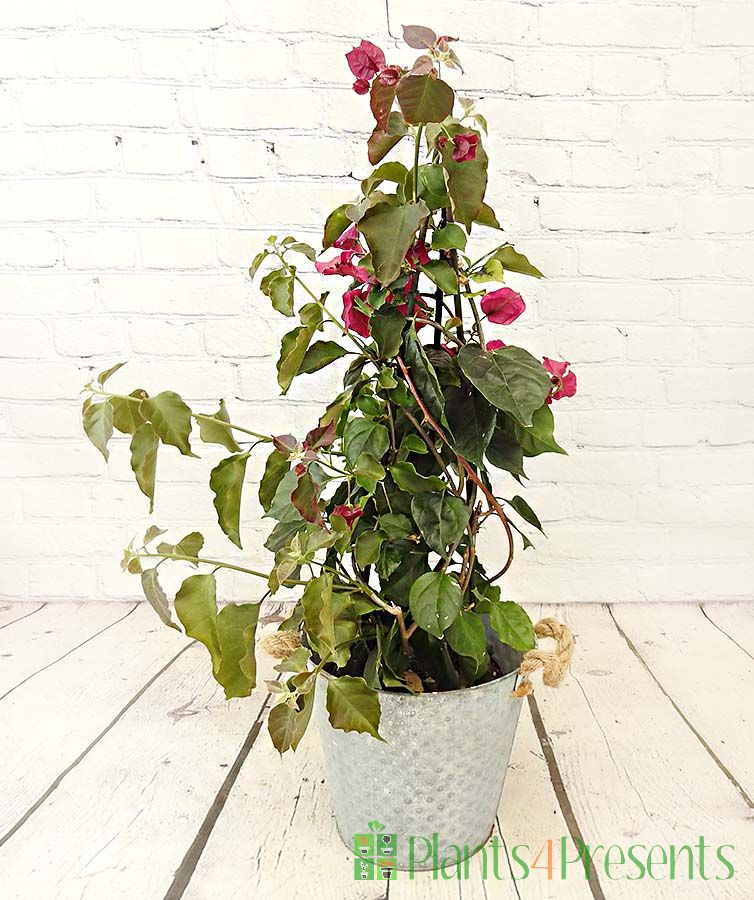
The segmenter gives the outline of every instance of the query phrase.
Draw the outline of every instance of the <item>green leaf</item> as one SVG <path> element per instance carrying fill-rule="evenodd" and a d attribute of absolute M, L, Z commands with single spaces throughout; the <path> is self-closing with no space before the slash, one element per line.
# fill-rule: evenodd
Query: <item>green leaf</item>
<path fill-rule="evenodd" d="M 152 427 L 148 422 L 136 429 L 130 444 L 131 458 L 131 466 L 140 489 L 150 500 L 149 513 L 153 511 L 154 505 L 157 453 L 159 445 L 159 440 Z"/>
<path fill-rule="evenodd" d="M 493 209 L 485 203 L 482 203 L 480 208 L 474 220 L 477 223 L 482 225 L 500 230 L 502 230 L 502 227 L 499 222 Z"/>
<path fill-rule="evenodd" d="M 468 379 L 493 405 L 509 414 L 522 425 L 531 426 L 533 413 L 543 405 L 551 387 L 550 378 L 540 363 L 531 354 L 520 348 L 508 346 L 490 353 L 483 350 L 477 344 L 467 344 L 460 349 L 458 356 L 459 365 Z"/>
<path fill-rule="evenodd" d="M 527 428 L 515 424 L 515 434 L 524 455 L 528 457 L 533 457 L 546 452 L 552 452 L 567 455 L 565 450 L 556 443 L 554 436 L 554 418 L 550 405 L 545 404 L 533 413 L 531 426 Z"/>
<path fill-rule="evenodd" d="M 524 476 L 522 449 L 518 441 L 506 430 L 498 425 L 493 434 L 486 451 L 487 458 L 492 465 L 518 476 Z"/>
<path fill-rule="evenodd" d="M 406 254 L 415 240 L 417 231 L 422 221 L 429 215 L 429 210 L 423 201 L 397 206 L 393 206 L 387 203 L 379 203 L 369 209 L 359 224 L 359 230 L 363 234 L 369 248 L 376 277 L 382 285 L 388 285 L 398 277 Z"/>
<path fill-rule="evenodd" d="M 362 677 L 341 676 L 336 678 L 328 678 L 326 704 L 330 723 L 334 728 L 347 732 L 367 733 L 380 740 L 379 728 L 381 711 L 378 692 L 367 685 Z"/>
<path fill-rule="evenodd" d="M 287 250 L 293 251 L 301 254 L 306 257 L 309 261 L 314 262 L 316 259 L 317 253 L 311 246 L 303 242 L 298 241 L 294 241 L 287 246 Z"/>
<path fill-rule="evenodd" d="M 408 433 L 403 438 L 401 442 L 399 454 L 402 462 L 410 453 L 417 453 L 421 455 L 426 455 L 429 451 L 425 442 L 417 434 Z"/>
<path fill-rule="evenodd" d="M 294 470 L 288 470 L 280 480 L 274 494 L 272 502 L 264 517 L 272 518 L 280 522 L 301 521 L 301 516 L 291 502 L 291 495 L 298 483 L 298 478 Z"/>
<path fill-rule="evenodd" d="M 433 417 L 442 424 L 447 424 L 444 411 L 444 399 L 435 370 L 418 340 L 414 331 L 410 331 L 405 335 L 404 346 L 404 358 L 410 369 L 412 379 L 416 388 Z"/>
<path fill-rule="evenodd" d="M 310 374 L 323 368 L 340 358 L 347 355 L 347 351 L 338 344 L 331 341 L 318 341 L 309 346 L 304 356 L 297 374 Z"/>
<path fill-rule="evenodd" d="M 470 657 L 479 665 L 483 662 L 486 656 L 487 638 L 483 620 L 474 611 L 462 611 L 448 628 L 445 634 L 448 643 L 453 650 L 460 655 Z"/>
<path fill-rule="evenodd" d="M 360 534 L 355 543 L 354 548 L 354 556 L 357 564 L 362 568 L 374 564 L 378 558 L 382 544 L 386 538 L 385 532 L 380 531 L 365 531 Z"/>
<path fill-rule="evenodd" d="M 411 502 L 412 515 L 428 546 L 445 558 L 449 546 L 453 545 L 461 538 L 469 520 L 469 511 L 466 505 L 460 498 L 443 493 L 425 493 L 415 494 Z"/>
<path fill-rule="evenodd" d="M 459 614 L 462 606 L 462 596 L 460 588 L 456 582 L 450 575 L 439 572 L 429 572 L 419 577 L 411 588 L 409 596 L 409 606 L 415 622 L 423 629 L 436 637 L 441 638 L 444 632 L 453 622 Z"/>
<path fill-rule="evenodd" d="M 489 615 L 490 624 L 497 634 L 501 641 L 521 651 L 533 649 L 535 645 L 534 629 L 531 620 L 523 608 L 518 604 L 511 601 L 497 601 L 486 599 L 480 601 L 476 608 L 479 613 Z"/>
<path fill-rule="evenodd" d="M 184 581 L 175 598 L 175 609 L 187 635 L 204 644 L 210 653 L 214 678 L 224 687 L 226 698 L 248 696 L 255 685 L 256 679 L 256 666 L 253 652 L 256 627 L 259 613 L 259 604 L 227 604 L 218 615 L 216 599 L 216 580 L 213 574 L 191 576 Z"/>
<path fill-rule="evenodd" d="M 145 597 L 157 614 L 162 622 L 170 627 L 180 631 L 172 618 L 167 597 L 164 592 L 159 582 L 157 572 L 157 567 L 148 569 L 142 571 L 141 576 L 142 589 Z"/>
<path fill-rule="evenodd" d="M 268 250 L 263 250 L 255 255 L 249 269 L 249 275 L 252 282 L 253 282 L 260 267 L 269 254 Z"/>
<path fill-rule="evenodd" d="M 103 371 L 97 376 L 97 380 L 100 386 L 104 386 L 108 379 L 127 363 L 121 362 L 114 365 L 108 369 Z"/>
<path fill-rule="evenodd" d="M 110 398 L 110 402 L 113 408 L 113 425 L 119 432 L 127 434 L 133 434 L 146 422 L 140 411 L 140 401 L 147 398 L 147 393 L 142 389 L 137 389 L 130 393 L 129 397 L 135 398 L 138 402 L 134 402 L 125 398 L 115 397 Z"/>
<path fill-rule="evenodd" d="M 106 461 L 109 459 L 108 443 L 113 434 L 113 408 L 108 400 L 97 403 L 88 403 L 84 405 L 83 414 L 83 425 L 85 433 L 92 443 L 102 454 Z"/>
<path fill-rule="evenodd" d="M 160 543 L 157 548 L 157 552 L 169 555 L 174 554 L 194 558 L 198 556 L 204 544 L 204 538 L 202 534 L 198 532 L 191 532 L 181 539 L 178 543 L 173 545 L 165 542 Z"/>
<path fill-rule="evenodd" d="M 232 452 L 240 452 L 241 448 L 234 438 L 229 424 L 230 420 L 224 400 L 220 400 L 219 408 L 212 418 L 202 416 L 198 417 L 200 438 L 206 443 L 222 445 Z"/>
<path fill-rule="evenodd" d="M 390 442 L 387 429 L 382 425 L 366 418 L 355 418 L 350 420 L 346 426 L 343 437 L 343 448 L 349 462 L 355 465 L 358 458 L 362 453 L 370 453 L 375 459 L 380 460 L 387 450 Z"/>
<path fill-rule="evenodd" d="M 284 659 L 278 664 L 274 666 L 275 670 L 281 673 L 298 673 L 306 671 L 308 663 L 311 658 L 311 653 L 305 646 L 300 646 L 292 652 L 290 656 Z"/>
<path fill-rule="evenodd" d="M 215 496 L 213 501 L 218 517 L 218 522 L 222 530 L 235 545 L 241 548 L 240 527 L 240 504 L 247 462 L 250 454 L 246 452 L 233 455 L 221 461 L 211 472 L 209 485 Z"/>
<path fill-rule="evenodd" d="M 462 251 L 465 249 L 467 241 L 467 235 L 460 226 L 454 223 L 449 223 L 434 231 L 431 244 L 431 248 L 435 250 L 447 250 L 456 249 Z"/>
<path fill-rule="evenodd" d="M 286 455 L 277 450 L 273 450 L 267 460 L 264 473 L 259 488 L 259 501 L 266 513 L 269 510 L 281 479 L 290 471 L 290 463 Z"/>
<path fill-rule="evenodd" d="M 442 290 L 444 294 L 454 294 L 458 292 L 458 279 L 455 271 L 449 263 L 443 260 L 432 260 L 428 263 L 421 266 L 421 271 L 425 274 Z"/>
<path fill-rule="evenodd" d="M 188 636 L 204 644 L 211 656 L 214 674 L 219 669 L 222 654 L 217 627 L 216 581 L 214 574 L 199 574 L 188 577 L 182 584 L 175 598 L 175 610 Z"/>
<path fill-rule="evenodd" d="M 196 456 L 191 450 L 189 440 L 191 429 L 192 412 L 177 393 L 170 391 L 164 391 L 156 396 L 143 400 L 140 406 L 140 412 L 151 424 L 155 432 L 164 444 L 172 445 L 178 448 L 183 455 L 190 456 Z"/>
<path fill-rule="evenodd" d="M 508 502 L 525 521 L 544 533 L 540 520 L 538 518 L 527 502 L 522 497 L 517 495 Z"/>
<path fill-rule="evenodd" d="M 389 469 L 391 476 L 399 489 L 412 494 L 416 494 L 427 491 L 440 492 L 445 490 L 448 486 L 440 478 L 434 475 L 426 477 L 418 473 L 414 465 L 409 462 L 398 462 Z"/>
<path fill-rule="evenodd" d="M 329 214 L 325 223 L 323 239 L 323 250 L 327 250 L 352 224 L 346 213 L 346 211 L 351 204 L 345 203 L 338 207 Z"/>
<path fill-rule="evenodd" d="M 371 316 L 370 323 L 371 334 L 377 346 L 379 356 L 384 359 L 392 359 L 399 353 L 402 342 L 402 334 L 407 320 L 393 304 L 384 304 Z"/>
<path fill-rule="evenodd" d="M 158 537 L 166 533 L 166 529 L 162 529 L 155 525 L 150 525 L 145 532 L 143 539 L 143 544 L 146 545 L 150 543 Z"/>
<path fill-rule="evenodd" d="M 466 226 L 467 232 L 480 213 L 487 186 L 488 157 L 483 147 L 480 133 L 464 128 L 457 127 L 449 129 L 454 135 L 461 132 L 477 134 L 478 140 L 475 159 L 459 162 L 453 159 L 454 144 L 450 139 L 441 151 L 442 163 L 446 171 L 448 191 L 454 218 Z"/>
<path fill-rule="evenodd" d="M 457 453 L 479 466 L 483 465 L 483 456 L 493 434 L 496 422 L 496 410 L 478 391 L 464 387 L 460 388 L 448 387 L 446 391 L 445 413 L 453 438 L 453 447 Z"/>
<path fill-rule="evenodd" d="M 450 86 L 441 80 L 425 75 L 416 76 L 406 75 L 401 78 L 397 86 L 396 95 L 404 118 L 407 123 L 416 125 L 432 122 L 441 122 L 452 113 L 454 98 L 454 93 Z"/>
<path fill-rule="evenodd" d="M 376 125 L 368 141 L 368 159 L 371 165 L 377 165 L 407 133 L 408 129 L 402 115 L 398 111 L 394 111 L 389 114 L 387 131 Z"/>
<path fill-rule="evenodd" d="M 217 681 L 224 687 L 226 699 L 249 696 L 256 683 L 255 637 L 260 607 L 259 603 L 236 604 L 230 603 L 222 608 L 217 617 L 217 630 L 221 651 L 220 664 L 214 674 Z"/>
<path fill-rule="evenodd" d="M 385 181 L 391 182 L 400 185 L 404 183 L 407 175 L 407 171 L 406 166 L 396 160 L 383 164 L 378 167 L 366 178 L 361 183 L 362 191 L 365 197 Z"/>
<path fill-rule="evenodd" d="M 348 615 L 349 596 L 333 592 L 333 579 L 331 574 L 324 573 L 308 582 L 301 599 L 307 636 L 314 650 L 323 658 L 331 658 L 339 667 L 345 665 L 350 655 L 349 643 L 355 639 L 357 632 L 357 625 L 353 618 Z"/>
<path fill-rule="evenodd" d="M 270 298 L 273 308 L 285 316 L 290 317 L 294 315 L 293 307 L 294 293 L 294 277 L 285 269 L 275 269 L 265 275 L 262 280 L 260 287 L 263 293 Z"/>
<path fill-rule="evenodd" d="M 295 328 L 283 336 L 281 343 L 281 352 L 277 363 L 278 381 L 283 395 L 287 393 L 294 378 L 298 373 L 304 359 L 314 332 L 313 327 L 303 325 Z"/>
<path fill-rule="evenodd" d="M 369 453 L 360 453 L 356 460 L 355 467 L 355 474 L 357 483 L 369 493 L 373 493 L 377 484 L 385 478 L 385 469 L 377 459 Z"/>
<path fill-rule="evenodd" d="M 541 271 L 528 261 L 526 256 L 516 251 L 512 245 L 506 244 L 496 250 L 492 257 L 500 262 L 505 270 L 531 276 L 537 278 L 542 278 L 544 277 Z"/>
<path fill-rule="evenodd" d="M 307 728 L 313 707 L 314 697 L 314 689 L 308 693 L 300 696 L 296 707 L 290 706 L 285 702 L 278 703 L 270 711 L 268 718 L 268 730 L 274 746 L 281 754 L 290 749 L 296 750 Z"/>
<path fill-rule="evenodd" d="M 445 182 L 445 176 L 442 166 L 435 164 L 425 164 L 418 167 L 418 197 L 423 200 L 432 211 L 449 206 L 449 199 Z M 406 180 L 405 189 L 406 196 L 413 196 L 413 170 L 409 170 Z"/>
<path fill-rule="evenodd" d="M 387 513 L 379 516 L 378 522 L 380 529 L 384 531 L 388 538 L 393 539 L 399 539 L 404 538 L 413 533 L 413 524 L 411 520 L 408 516 L 398 513 Z"/>

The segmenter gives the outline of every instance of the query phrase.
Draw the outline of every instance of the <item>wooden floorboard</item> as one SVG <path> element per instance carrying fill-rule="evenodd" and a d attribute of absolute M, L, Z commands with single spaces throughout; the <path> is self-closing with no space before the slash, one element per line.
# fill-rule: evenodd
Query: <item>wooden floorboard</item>
<path fill-rule="evenodd" d="M 751 743 L 754 736 L 754 661 L 714 625 L 696 605 L 676 609 L 671 619 L 665 610 L 647 603 L 613 608 L 612 615 L 637 655 L 649 669 L 661 688 L 708 750 L 709 754 L 739 791 L 749 807 L 754 810 L 754 754 Z M 751 703 L 741 703 L 741 697 L 753 698 Z"/>
<path fill-rule="evenodd" d="M 578 638 L 571 675 L 558 691 L 538 690 L 537 697 L 568 796 L 589 845 L 630 844 L 677 846 L 696 842 L 701 835 L 710 845 L 733 844 L 736 848 L 737 876 L 733 880 L 709 882 L 698 879 L 682 882 L 682 897 L 749 898 L 754 880 L 754 826 L 747 804 L 664 694 L 617 629 L 607 608 L 573 606 L 555 611 L 573 626 Z M 678 898 L 681 894 L 678 881 L 645 879 L 608 881 L 600 877 L 607 898 Z M 669 620 L 676 615 L 665 608 Z"/>
<path fill-rule="evenodd" d="M 399 875 L 395 883 L 354 881 L 352 856 L 337 836 L 316 733 L 308 734 L 297 753 L 280 758 L 266 735 L 268 658 L 260 661 L 260 684 L 250 699 L 226 702 L 211 677 L 206 650 L 161 625 L 150 609 L 108 604 L 2 604 L 0 610 L 0 854 L 2 900 L 142 900 L 228 900 L 249 896 L 273 900 L 307 900 L 319 896 L 341 900 L 676 900 L 750 900 L 754 884 L 754 814 L 747 800 L 754 788 L 752 701 L 754 682 L 754 606 L 573 606 L 555 611 L 573 625 L 578 639 L 572 674 L 557 692 L 537 686 L 534 700 L 524 705 L 495 831 L 508 852 L 500 857 L 500 879 L 482 877 L 482 856 L 472 859 L 469 879 Z M 575 837 L 591 845 L 696 843 L 701 834 L 710 845 L 733 844 L 736 875 L 731 881 L 610 880 L 601 868 L 605 850 L 596 852 L 596 876 L 587 882 L 581 864 L 569 864 L 565 881 L 559 878 L 560 841 L 573 859 Z M 530 861 L 552 841 L 556 862 L 552 880 L 541 867 L 515 882 L 514 846 Z"/>

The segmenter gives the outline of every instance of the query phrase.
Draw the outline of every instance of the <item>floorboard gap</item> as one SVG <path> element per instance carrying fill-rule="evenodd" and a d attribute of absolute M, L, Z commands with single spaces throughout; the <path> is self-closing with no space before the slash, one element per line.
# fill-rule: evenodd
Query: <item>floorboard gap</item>
<path fill-rule="evenodd" d="M 35 609 L 5 624 L 0 626 L 0 630 L 7 628 L 37 613 L 43 609 L 47 604 L 43 603 Z"/>
<path fill-rule="evenodd" d="M 700 602 L 699 608 L 702 613 L 709 622 L 719 631 L 752 660 L 754 660 L 754 656 L 745 648 L 731 635 L 716 622 L 714 620 L 707 612 L 702 604 Z"/>
<path fill-rule="evenodd" d="M 536 733 L 547 764 L 552 785 L 562 814 L 571 837 L 578 850 L 586 844 L 571 803 L 548 735 L 534 695 L 530 694 L 528 698 L 529 707 Z M 586 872 L 590 889 L 594 900 L 606 900 L 603 890 L 598 878 L 595 867 L 589 866 Z"/>
<path fill-rule="evenodd" d="M 210 807 L 194 840 L 189 847 L 175 874 L 172 882 L 163 900 L 180 900 L 185 892 L 217 821 L 226 803 L 243 765 L 257 738 L 262 727 L 264 715 L 272 695 L 268 694 L 240 750 Z"/>

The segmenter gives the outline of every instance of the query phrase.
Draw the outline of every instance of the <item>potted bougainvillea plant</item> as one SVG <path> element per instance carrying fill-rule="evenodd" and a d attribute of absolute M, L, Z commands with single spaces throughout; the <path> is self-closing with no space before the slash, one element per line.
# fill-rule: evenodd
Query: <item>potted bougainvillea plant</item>
<path fill-rule="evenodd" d="M 442 69 L 462 70 L 452 39 L 422 26 L 406 26 L 404 42 L 421 53 L 410 67 L 388 63 L 382 50 L 366 39 L 346 54 L 357 94 L 364 94 L 376 121 L 366 147 L 373 170 L 361 183 L 361 191 L 326 216 L 321 254 L 294 237 L 270 237 L 249 270 L 276 312 L 296 323 L 282 339 L 276 374 L 283 395 L 294 381 L 336 363 L 344 370 L 342 388 L 306 435 L 264 434 L 234 422 L 223 400 L 213 413 L 192 410 L 177 393 L 111 392 L 112 367 L 88 385 L 83 411 L 84 431 L 106 458 L 113 429 L 130 436 L 130 461 L 138 486 L 154 505 L 157 459 L 166 447 L 194 457 L 195 438 L 228 449 L 208 479 L 220 528 L 239 549 L 243 546 L 240 518 L 247 462 L 258 451 L 268 453 L 258 497 L 265 516 L 276 522 L 265 545 L 275 559 L 269 573 L 202 556 L 203 536 L 195 531 L 169 544 L 155 525 L 126 550 L 122 567 L 140 577 L 144 593 L 163 622 L 207 646 L 214 676 L 230 698 L 249 695 L 256 682 L 255 639 L 260 603 L 218 603 L 216 572 L 224 567 L 266 579 L 269 595 L 292 596 L 289 616 L 261 642 L 279 661 L 268 684 L 276 702 L 269 711 L 269 733 L 279 752 L 297 748 L 313 713 L 319 718 L 339 830 L 348 844 L 375 816 L 390 834 L 440 834 L 440 841 L 473 851 L 490 834 L 529 673 L 542 667 L 546 684 L 558 684 L 573 646 L 569 631 L 550 618 L 534 627 L 524 609 L 500 592 L 517 546 L 525 550 L 541 522 L 521 494 L 527 459 L 543 453 L 565 453 L 553 437 L 553 403 L 576 393 L 576 377 L 565 360 L 539 359 L 509 342 L 505 329 L 525 312 L 525 296 L 505 284 L 508 275 L 543 277 L 526 256 L 501 237 L 490 250 L 476 257 L 468 244 L 474 230 L 488 236 L 502 230 L 495 212 L 485 201 L 488 173 L 485 118 L 442 79 Z M 170 604 L 159 579 L 160 569 L 175 560 L 195 567 Z M 494 566 L 482 561 L 477 549 L 480 529 L 496 528 L 503 546 Z M 301 271 L 312 266 L 337 286 L 325 293 L 314 291 Z M 535 648 L 536 636 L 557 638 L 556 652 Z M 420 864 L 398 853 L 398 865 Z M 406 164 L 394 158 L 407 144 Z"/>

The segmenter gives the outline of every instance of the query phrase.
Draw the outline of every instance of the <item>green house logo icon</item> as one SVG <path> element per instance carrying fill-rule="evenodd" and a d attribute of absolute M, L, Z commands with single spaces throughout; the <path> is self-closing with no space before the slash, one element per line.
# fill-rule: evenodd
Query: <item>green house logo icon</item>
<path fill-rule="evenodd" d="M 354 835 L 354 876 L 356 880 L 392 880 L 396 877 L 397 835 L 385 832 L 383 824 L 375 820 L 368 823 L 369 831 Z"/>

